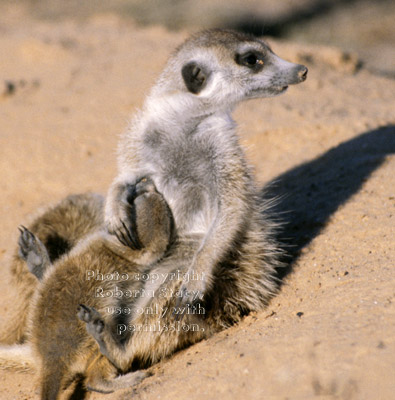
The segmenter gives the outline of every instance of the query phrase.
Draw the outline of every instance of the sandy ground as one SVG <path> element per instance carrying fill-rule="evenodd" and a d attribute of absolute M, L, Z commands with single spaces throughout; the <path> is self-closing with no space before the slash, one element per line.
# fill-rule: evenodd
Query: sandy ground
<path fill-rule="evenodd" d="M 111 395 L 92 395 L 91 399 L 327 399 L 392 399 L 395 392 L 395 276 L 394 272 L 395 140 L 395 82 L 358 68 L 358 61 L 337 49 L 271 41 L 274 50 L 284 58 L 306 64 L 309 68 L 309 79 L 279 98 L 247 102 L 237 110 L 235 117 L 240 126 L 240 134 L 261 185 L 271 184 L 266 196 L 281 196 L 275 211 L 284 222 L 281 238 L 290 248 L 290 266 L 284 273 L 284 284 L 266 311 L 248 317 L 240 324 L 173 356 L 154 367 L 154 375 L 135 388 Z M 0 235 L 1 300 L 0 323 L 11 317 L 15 293 L 8 283 L 7 257 L 16 242 L 18 225 L 40 206 L 59 200 L 69 193 L 92 191 L 104 193 L 116 173 L 115 145 L 131 114 L 139 106 L 172 49 L 183 40 L 185 34 L 168 32 L 161 27 L 139 28 L 110 15 L 94 16 L 84 23 L 71 21 L 40 22 L 27 18 L 19 8 L 12 8 L 0 21 L 0 183 L 2 228 Z M 34 399 L 38 397 L 33 374 L 0 371 L 0 398 L 5 399 Z"/>

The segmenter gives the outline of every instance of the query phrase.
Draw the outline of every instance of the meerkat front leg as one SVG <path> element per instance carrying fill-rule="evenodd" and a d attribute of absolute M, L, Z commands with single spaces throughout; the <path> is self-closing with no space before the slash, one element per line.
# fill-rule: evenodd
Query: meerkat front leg
<path fill-rule="evenodd" d="M 19 226 L 20 236 L 18 242 L 19 247 L 18 251 L 19 255 L 22 259 L 26 261 L 29 270 L 32 274 L 36 276 L 38 280 L 41 280 L 46 270 L 51 264 L 51 262 L 47 251 L 43 243 L 30 231 L 24 226 Z"/>
<path fill-rule="evenodd" d="M 213 279 L 213 270 L 218 263 L 225 260 L 227 255 L 232 249 L 233 243 L 237 238 L 247 228 L 249 217 L 249 203 L 238 194 L 246 192 L 246 188 L 231 187 L 234 181 L 229 180 L 227 187 L 222 196 L 220 203 L 221 205 L 209 231 L 202 243 L 187 271 L 186 277 L 181 285 L 175 307 L 179 310 L 190 306 L 199 301 L 204 300 L 204 296 L 208 289 L 211 288 Z M 179 319 L 183 317 L 183 313 L 178 313 L 174 318 Z M 193 276 L 197 277 L 197 279 L 189 279 Z"/>

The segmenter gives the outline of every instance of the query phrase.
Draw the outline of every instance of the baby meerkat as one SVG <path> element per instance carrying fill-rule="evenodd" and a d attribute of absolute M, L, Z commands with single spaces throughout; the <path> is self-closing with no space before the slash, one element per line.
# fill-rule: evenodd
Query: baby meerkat
<path fill-rule="evenodd" d="M 273 96 L 283 93 L 289 85 L 305 81 L 307 67 L 283 61 L 261 40 L 234 31 L 210 30 L 194 35 L 178 48 L 169 60 L 162 74 L 119 145 L 119 175 L 110 188 L 105 204 L 104 229 L 92 235 L 50 267 L 42 246 L 37 246 L 25 257 L 31 264 L 29 269 L 41 279 L 32 308 L 31 342 L 41 361 L 42 399 L 56 399 L 62 387 L 78 374 L 99 376 L 101 380 L 86 384 L 93 389 L 107 391 L 134 384 L 146 376 L 144 371 L 136 371 L 112 379 L 118 373 L 146 367 L 177 350 L 225 328 L 238 321 L 249 312 L 262 310 L 276 290 L 276 268 L 280 266 L 280 248 L 273 238 L 274 224 L 268 215 L 268 206 L 263 203 L 251 171 L 239 142 L 231 112 L 239 102 L 248 99 Z M 143 284 L 138 280 L 127 280 L 122 284 L 112 281 L 103 284 L 106 291 L 144 290 L 153 294 L 132 298 L 96 297 L 98 284 L 86 279 L 87 272 L 96 269 L 104 274 L 120 271 L 145 273 L 148 278 Z M 131 210 L 129 200 L 142 180 L 150 182 L 161 200 L 156 216 L 157 224 L 139 226 L 138 219 L 149 220 L 146 210 L 157 209 L 144 200 L 139 211 Z M 156 231 L 165 245 L 153 257 L 143 249 L 152 245 Z M 162 226 L 174 226 L 178 237 L 173 241 L 170 227 L 163 231 Z M 118 315 L 108 314 L 108 309 L 115 306 L 121 310 Z M 92 362 L 98 350 L 97 343 L 104 357 Z M 148 239 L 142 246 L 140 238 L 144 236 Z M 78 319 L 74 312 L 79 303 Z"/>
<path fill-rule="evenodd" d="M 28 224 L 29 230 L 22 228 L 18 247 L 12 256 L 10 265 L 11 279 L 11 284 L 18 294 L 12 315 L 12 319 L 1 328 L 0 335 L 0 344 L 19 344 L 25 342 L 27 337 L 27 322 L 31 302 L 37 287 L 38 282 L 36 278 L 30 271 L 34 270 L 38 273 L 46 262 L 53 263 L 67 253 L 82 239 L 91 233 L 96 231 L 103 226 L 103 214 L 104 198 L 96 194 L 85 194 L 81 195 L 70 195 L 55 205 L 46 207 L 35 214 L 34 219 Z M 38 240 L 45 248 L 44 255 L 45 259 L 36 264 L 37 260 L 34 253 L 27 253 L 27 247 L 32 237 L 29 233 L 30 230 Z"/>
<path fill-rule="evenodd" d="M 127 291 L 138 295 L 144 282 L 139 276 L 146 275 L 146 269 L 161 258 L 175 239 L 174 223 L 171 212 L 163 198 L 155 189 L 149 178 L 141 179 L 133 188 L 128 188 L 129 222 L 134 228 L 129 234 L 128 240 L 136 246 L 133 250 L 108 235 L 103 229 L 103 197 L 95 195 L 76 195 L 68 197 L 39 216 L 29 226 L 32 231 L 24 227 L 20 229 L 19 249 L 15 258 L 22 270 L 21 260 L 25 261 L 24 276 L 20 271 L 19 276 L 24 282 L 32 285 L 28 296 L 21 296 L 30 314 L 22 313 L 13 316 L 21 332 L 27 338 L 28 346 L 6 348 L 0 347 L 0 367 L 7 367 L 7 361 L 21 362 L 24 353 L 37 364 L 40 371 L 43 399 L 56 399 L 60 391 L 70 385 L 81 373 L 85 377 L 85 387 L 102 392 L 107 392 L 126 386 L 123 379 L 117 378 L 119 371 L 108 359 L 101 355 L 93 337 L 88 334 L 84 324 L 76 317 L 87 307 L 78 304 L 85 303 L 105 313 L 106 309 L 131 306 L 133 299 L 127 304 L 116 296 L 105 296 L 110 292 Z M 58 245 L 61 237 L 68 245 L 62 255 L 52 263 L 50 251 L 61 251 L 62 246 L 58 247 L 47 238 L 56 236 Z M 107 330 L 112 326 L 116 335 L 116 325 L 123 321 L 123 316 L 115 312 L 109 314 L 106 323 Z M 146 376 L 146 372 L 138 372 L 127 378 L 127 385 L 136 383 Z M 106 280 L 92 278 L 96 274 L 113 278 Z M 81 231 L 77 225 L 85 225 L 85 235 L 81 237 Z M 18 324 L 19 317 L 30 324 Z M 121 272 L 121 281 L 114 278 Z M 57 224 L 62 218 L 63 224 L 60 228 Z"/>

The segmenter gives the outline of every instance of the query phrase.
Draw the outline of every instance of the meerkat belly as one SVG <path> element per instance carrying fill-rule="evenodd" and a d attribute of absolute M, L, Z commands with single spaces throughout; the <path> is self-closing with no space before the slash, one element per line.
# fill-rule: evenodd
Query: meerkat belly
<path fill-rule="evenodd" d="M 207 233 L 215 217 L 217 206 L 216 208 L 216 203 L 205 190 L 201 190 L 198 186 L 181 184 L 175 182 L 163 188 L 164 197 L 168 202 L 174 216 L 177 229 L 180 234 L 199 233 L 203 235 Z"/>
<path fill-rule="evenodd" d="M 178 180 L 176 176 L 171 175 L 161 176 L 156 173 L 153 177 L 154 182 L 159 192 L 163 195 L 172 211 L 177 229 L 179 234 L 187 234 L 194 233 L 206 234 L 215 218 L 217 207 L 216 200 L 204 185 L 204 182 L 199 182 L 191 176 L 184 180 Z"/>

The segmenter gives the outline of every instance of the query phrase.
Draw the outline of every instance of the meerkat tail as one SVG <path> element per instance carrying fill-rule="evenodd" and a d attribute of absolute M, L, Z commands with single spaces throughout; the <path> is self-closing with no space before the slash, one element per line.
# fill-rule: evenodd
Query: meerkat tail
<path fill-rule="evenodd" d="M 28 344 L 24 344 L 22 345 L 0 346 L 0 370 L 7 370 L 19 372 L 32 372 L 36 370 L 37 360 L 34 358 L 31 346 Z"/>

